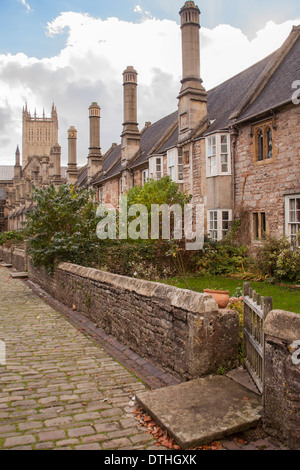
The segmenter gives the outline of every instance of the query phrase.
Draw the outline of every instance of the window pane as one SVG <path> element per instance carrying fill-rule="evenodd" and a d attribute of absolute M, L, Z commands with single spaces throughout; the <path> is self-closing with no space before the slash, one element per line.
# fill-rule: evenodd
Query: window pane
<path fill-rule="evenodd" d="M 227 173 L 228 171 L 228 155 L 223 154 L 222 156 L 221 154 L 221 165 L 222 173 Z"/>
<path fill-rule="evenodd" d="M 266 236 L 266 215 L 265 213 L 261 213 L 260 215 L 261 219 L 261 229 L 260 238 L 265 238 Z"/>
<path fill-rule="evenodd" d="M 273 138 L 272 131 L 270 128 L 267 135 L 268 139 L 268 159 L 274 158 L 273 157 Z"/>
<path fill-rule="evenodd" d="M 221 153 L 228 153 L 228 142 L 227 137 L 226 135 L 222 135 L 221 138 Z"/>
<path fill-rule="evenodd" d="M 255 239 L 259 239 L 259 215 L 258 213 L 254 213 L 253 216 L 253 234 Z"/>
<path fill-rule="evenodd" d="M 263 161 L 263 151 L 264 143 L 263 134 L 262 130 L 261 130 L 258 135 L 258 161 Z"/>

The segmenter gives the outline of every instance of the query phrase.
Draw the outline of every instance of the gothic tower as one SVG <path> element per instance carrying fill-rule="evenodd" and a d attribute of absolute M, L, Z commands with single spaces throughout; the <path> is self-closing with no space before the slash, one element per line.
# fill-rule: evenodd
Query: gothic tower
<path fill-rule="evenodd" d="M 24 168 L 28 162 L 29 159 L 34 156 L 41 157 L 46 155 L 50 156 L 51 149 L 58 141 L 58 121 L 56 108 L 53 104 L 50 118 L 45 117 L 45 113 L 43 111 L 43 117 L 37 117 L 36 111 L 32 117 L 26 105 L 23 109 L 23 131 L 22 154 L 22 167 Z"/>

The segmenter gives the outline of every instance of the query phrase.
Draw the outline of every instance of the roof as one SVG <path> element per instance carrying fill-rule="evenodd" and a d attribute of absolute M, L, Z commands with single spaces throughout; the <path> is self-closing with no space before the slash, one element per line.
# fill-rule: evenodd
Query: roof
<path fill-rule="evenodd" d="M 292 85 L 300 76 L 300 35 L 292 48 L 286 55 L 268 81 L 261 92 L 254 101 L 238 118 L 238 121 L 260 114 L 267 110 L 272 109 L 285 102 L 291 101 L 293 92 Z"/>
<path fill-rule="evenodd" d="M 209 91 L 207 95 L 207 102 L 208 118 L 211 124 L 203 133 L 203 125 L 194 134 L 194 138 L 225 130 L 237 123 L 281 106 L 286 102 L 291 102 L 293 92 L 292 85 L 295 80 L 300 77 L 300 26 L 295 26 L 283 45 L 279 49 L 262 60 Z M 178 112 L 176 111 L 144 129 L 141 135 L 141 150 L 133 159 L 129 168 L 135 168 L 146 163 L 149 157 L 154 154 L 159 155 L 166 153 L 168 149 L 176 146 L 178 138 Z M 97 183 L 120 174 L 121 170 L 121 144 L 109 151 L 103 162 L 103 176 L 99 175 L 93 182 Z"/>
<path fill-rule="evenodd" d="M 0 181 L 8 181 L 13 180 L 14 176 L 14 166 L 10 165 L 3 165 L 5 166 L 0 166 Z"/>
<path fill-rule="evenodd" d="M 216 132 L 216 131 L 225 129 L 229 126 L 230 117 L 234 111 L 241 102 L 245 95 L 245 91 L 249 89 L 252 84 L 263 71 L 272 59 L 273 55 L 271 55 L 216 87 L 208 92 L 207 101 L 208 112 L 210 121 L 214 121 L 209 130 L 211 132 Z"/>

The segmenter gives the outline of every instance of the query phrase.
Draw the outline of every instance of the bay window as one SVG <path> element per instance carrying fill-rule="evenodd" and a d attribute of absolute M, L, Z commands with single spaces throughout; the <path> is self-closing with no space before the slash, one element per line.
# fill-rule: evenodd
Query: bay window
<path fill-rule="evenodd" d="M 206 143 L 207 177 L 211 177 L 221 175 L 227 175 L 231 174 L 230 153 L 230 139 L 228 134 L 217 134 L 206 137 Z"/>

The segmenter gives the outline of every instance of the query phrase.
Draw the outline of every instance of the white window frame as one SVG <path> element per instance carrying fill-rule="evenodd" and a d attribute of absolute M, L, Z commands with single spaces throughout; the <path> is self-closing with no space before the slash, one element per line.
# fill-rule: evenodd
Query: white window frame
<path fill-rule="evenodd" d="M 169 149 L 167 152 L 167 174 L 174 182 L 178 183 L 182 183 L 183 181 L 183 156 L 178 154 L 178 149 L 176 146 L 175 148 Z M 182 176 L 181 178 L 179 177 Z"/>
<path fill-rule="evenodd" d="M 148 180 L 149 178 L 149 171 L 150 170 L 146 169 L 142 171 L 142 186 L 144 186 Z"/>
<path fill-rule="evenodd" d="M 231 175 L 231 163 L 230 140 L 230 135 L 227 133 L 220 133 L 218 134 L 213 134 L 205 138 L 206 142 L 206 161 L 207 177 L 213 177 L 221 175 Z M 225 155 L 227 158 L 227 162 L 225 163 L 227 166 L 227 171 L 223 171 L 223 162 Z M 227 150 L 225 153 L 223 146 L 226 144 L 221 141 L 226 137 L 227 141 Z"/>
<path fill-rule="evenodd" d="M 229 233 L 230 229 L 229 225 L 225 232 L 223 222 L 228 222 L 228 225 L 232 220 L 232 209 L 211 209 L 207 211 L 207 232 L 210 237 L 211 241 L 220 241 Z M 223 220 L 223 214 L 228 213 L 228 220 Z M 214 232 L 214 236 L 211 236 L 212 232 Z"/>
<path fill-rule="evenodd" d="M 153 179 L 157 180 L 163 177 L 163 158 L 160 156 L 154 156 L 149 159 L 149 175 L 150 179 Z M 157 169 L 160 168 L 160 170 Z"/>
<path fill-rule="evenodd" d="M 300 218 L 299 216 L 299 221 L 297 221 L 297 212 L 300 212 L 300 209 L 297 210 L 297 200 L 299 200 L 300 202 L 300 194 L 295 195 L 286 196 L 285 199 L 285 232 L 286 236 L 290 239 L 291 243 L 293 243 L 293 241 L 297 241 L 296 236 L 298 232 L 300 229 Z M 295 221 L 290 219 L 291 211 L 291 202 L 293 199 L 296 202 L 294 211 L 296 216 L 296 220 Z M 292 231 L 292 226 L 296 226 L 296 232 Z M 300 241 L 298 241 L 297 246 L 300 246 Z"/>

